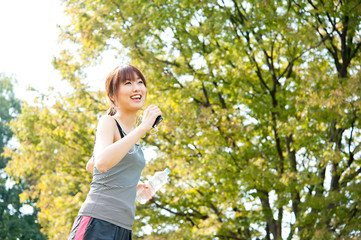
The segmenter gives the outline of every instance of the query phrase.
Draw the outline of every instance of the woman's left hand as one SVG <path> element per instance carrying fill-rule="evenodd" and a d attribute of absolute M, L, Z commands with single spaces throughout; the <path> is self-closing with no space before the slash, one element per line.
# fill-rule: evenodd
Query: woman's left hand
<path fill-rule="evenodd" d="M 140 194 L 141 196 L 149 201 L 151 199 L 155 196 L 155 192 L 150 189 L 150 186 L 147 184 L 140 182 L 139 182 L 137 186 L 137 191 L 139 191 L 143 190 Z"/>
<path fill-rule="evenodd" d="M 145 184 L 140 181 L 139 180 L 137 187 L 137 191 L 141 190 L 142 188 L 147 189 L 148 189 L 148 188 L 147 184 Z"/>

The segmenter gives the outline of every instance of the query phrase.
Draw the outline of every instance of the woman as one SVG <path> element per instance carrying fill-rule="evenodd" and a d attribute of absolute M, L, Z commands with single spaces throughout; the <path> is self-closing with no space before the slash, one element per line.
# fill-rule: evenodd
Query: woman
<path fill-rule="evenodd" d="M 101 117 L 97 126 L 96 139 L 93 156 L 94 160 L 87 164 L 87 170 L 93 169 L 93 178 L 89 193 L 78 214 L 68 240 L 115 239 L 124 240 L 132 239 L 132 230 L 135 214 L 135 201 L 137 188 L 146 187 L 138 182 L 145 163 L 144 155 L 139 145 L 139 140 L 151 129 L 157 117 L 163 114 L 158 107 L 151 105 L 144 111 L 141 124 L 136 128 L 137 113 L 144 105 L 147 94 L 146 80 L 141 72 L 131 65 L 116 67 L 108 76 L 105 83 L 107 96 L 112 106 L 108 111 L 108 115 Z"/>

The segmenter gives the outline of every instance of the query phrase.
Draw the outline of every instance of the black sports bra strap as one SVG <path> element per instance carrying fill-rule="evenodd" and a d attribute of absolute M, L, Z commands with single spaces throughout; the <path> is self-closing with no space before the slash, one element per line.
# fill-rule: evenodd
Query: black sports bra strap
<path fill-rule="evenodd" d="M 116 123 L 121 136 L 122 139 L 125 135 L 121 127 L 117 121 L 118 120 L 114 119 Z"/>

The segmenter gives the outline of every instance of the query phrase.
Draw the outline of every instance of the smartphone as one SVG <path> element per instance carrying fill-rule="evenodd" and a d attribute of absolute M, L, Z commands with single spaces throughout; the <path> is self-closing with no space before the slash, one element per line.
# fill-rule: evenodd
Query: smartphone
<path fill-rule="evenodd" d="M 156 119 L 152 127 L 155 128 L 163 119 L 161 115 L 159 115 Z"/>

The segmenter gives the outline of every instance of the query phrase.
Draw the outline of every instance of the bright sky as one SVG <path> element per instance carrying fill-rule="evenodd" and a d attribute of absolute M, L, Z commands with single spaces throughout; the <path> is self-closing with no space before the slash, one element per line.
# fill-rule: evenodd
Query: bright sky
<path fill-rule="evenodd" d="M 15 93 L 17 97 L 23 100 L 30 101 L 37 95 L 36 92 L 25 91 L 30 86 L 42 93 L 46 93 L 48 88 L 52 85 L 56 89 L 66 89 L 66 84 L 60 80 L 60 76 L 52 66 L 51 62 L 53 58 L 62 48 L 58 42 L 58 37 L 60 30 L 56 25 L 64 25 L 68 22 L 67 17 L 63 12 L 63 7 L 60 0 L 0 0 L 0 29 L 1 33 L 0 44 L 0 72 L 4 73 L 8 76 L 12 75 L 16 78 L 18 83 L 15 87 Z M 103 64 L 88 70 L 88 80 L 92 87 L 103 90 L 105 77 L 119 62 L 115 59 L 114 54 L 104 54 Z"/>
<path fill-rule="evenodd" d="M 17 86 L 15 86 L 15 92 L 18 98 L 25 100 L 29 100 L 33 98 L 35 94 L 25 90 L 29 85 L 41 92 L 45 92 L 49 86 L 56 86 L 60 84 L 60 78 L 57 73 L 53 68 L 51 64 L 52 59 L 59 50 L 57 42 L 58 35 L 61 31 L 57 28 L 57 24 L 66 24 L 66 19 L 61 7 L 60 1 L 52 0 L 36 0 L 32 1 L 24 0 L 0 0 L 0 29 L 1 33 L 0 44 L 0 71 L 8 75 L 14 75 L 18 82 Z"/>

